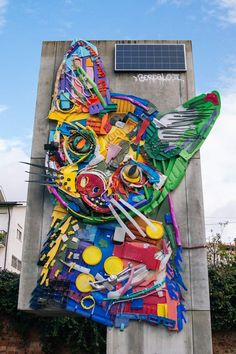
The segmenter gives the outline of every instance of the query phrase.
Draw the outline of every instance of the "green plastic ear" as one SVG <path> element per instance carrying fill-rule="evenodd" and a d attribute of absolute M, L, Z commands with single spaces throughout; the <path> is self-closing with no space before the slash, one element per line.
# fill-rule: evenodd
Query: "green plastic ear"
<path fill-rule="evenodd" d="M 168 193 L 176 188 L 179 184 L 184 176 L 189 161 L 196 152 L 198 151 L 211 130 L 220 112 L 220 97 L 218 91 L 213 91 L 212 93 L 200 95 L 188 101 L 173 111 L 163 114 L 158 117 L 161 123 L 161 128 L 156 128 L 157 132 L 155 135 L 153 127 L 159 123 L 154 121 L 149 129 L 148 135 L 144 147 L 145 152 L 153 162 L 154 166 L 167 176 L 166 182 L 162 190 L 157 197 L 152 208 L 158 206 L 164 200 Z M 152 209 L 145 211 L 148 213 Z"/>
<path fill-rule="evenodd" d="M 215 122 L 220 112 L 220 97 L 218 92 L 214 91 L 212 93 L 200 95 L 186 102 L 174 110 L 164 114 L 159 115 L 157 118 L 161 123 L 161 127 L 157 130 L 157 134 L 153 133 L 148 135 L 144 148 L 149 157 L 156 160 L 166 160 L 178 155 L 182 156 L 186 159 L 190 159 L 198 150 L 209 133 Z M 151 124 L 154 125 L 155 121 Z"/>

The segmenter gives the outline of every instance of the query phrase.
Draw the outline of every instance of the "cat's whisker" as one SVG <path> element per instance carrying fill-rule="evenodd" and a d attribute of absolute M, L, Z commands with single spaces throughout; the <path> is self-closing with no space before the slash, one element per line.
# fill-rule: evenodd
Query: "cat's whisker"
<path fill-rule="evenodd" d="M 154 224 L 143 214 L 137 209 L 129 203 L 123 199 L 121 198 L 119 198 L 119 202 L 120 202 L 132 211 L 144 221 L 152 230 L 156 230 L 156 228 Z"/>
<path fill-rule="evenodd" d="M 111 212 L 119 224 L 130 237 L 130 238 L 134 240 L 135 239 L 136 239 L 135 235 L 131 232 L 119 216 L 117 212 L 115 211 L 114 207 L 110 204 L 108 204 L 108 206 Z"/>
<path fill-rule="evenodd" d="M 57 186 L 54 182 L 50 183 L 51 182 L 47 182 L 43 183 L 42 181 L 32 180 L 25 180 L 25 182 L 30 183 L 35 183 L 40 185 L 49 186 Z"/>
<path fill-rule="evenodd" d="M 41 177 L 49 178 L 54 179 L 55 179 L 58 177 L 50 174 L 43 174 L 29 171 L 25 171 L 27 174 L 34 175 Z"/>
<path fill-rule="evenodd" d="M 128 212 L 113 198 L 111 198 L 110 201 L 113 205 L 123 213 L 130 222 L 131 222 L 141 235 L 142 237 L 146 237 L 146 235 L 145 233 L 138 224 Z"/>
<path fill-rule="evenodd" d="M 37 164 L 26 162 L 20 161 L 20 163 L 24 164 L 38 168 L 39 168 L 50 171 L 50 172 L 54 172 L 58 174 L 62 174 L 62 172 L 60 172 L 60 171 L 50 167 L 43 165 Z"/>

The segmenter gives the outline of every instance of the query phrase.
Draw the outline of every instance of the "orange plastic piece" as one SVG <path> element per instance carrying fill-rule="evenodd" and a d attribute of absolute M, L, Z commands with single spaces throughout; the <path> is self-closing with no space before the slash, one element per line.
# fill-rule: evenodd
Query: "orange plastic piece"
<path fill-rule="evenodd" d="M 86 61 L 86 66 L 91 67 L 93 67 L 93 63 L 91 59 L 92 58 L 87 58 Z"/>

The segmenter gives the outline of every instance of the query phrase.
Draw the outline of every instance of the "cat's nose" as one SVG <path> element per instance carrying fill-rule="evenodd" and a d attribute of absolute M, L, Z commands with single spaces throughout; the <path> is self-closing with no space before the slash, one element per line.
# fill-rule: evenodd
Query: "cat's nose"
<path fill-rule="evenodd" d="M 80 194 L 83 194 L 88 196 L 91 198 L 95 198 L 100 196 L 105 193 L 107 189 L 107 185 L 108 183 L 106 178 L 101 172 L 97 171 L 85 171 L 80 173 L 77 177 L 76 183 L 77 189 Z"/>

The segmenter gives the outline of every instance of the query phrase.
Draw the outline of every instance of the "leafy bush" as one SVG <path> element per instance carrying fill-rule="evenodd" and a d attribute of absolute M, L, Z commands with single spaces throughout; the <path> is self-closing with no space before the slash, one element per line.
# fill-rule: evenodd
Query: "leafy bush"
<path fill-rule="evenodd" d="M 71 354 L 85 353 L 96 354 L 105 354 L 106 332 L 105 327 L 97 324 L 88 319 L 80 317 L 69 317 L 65 316 L 49 318 L 37 317 L 17 310 L 18 293 L 19 283 L 19 275 L 3 270 L 5 271 L 0 271 L 0 313 L 2 317 L 7 317 L 11 324 L 26 340 L 27 334 L 33 329 L 38 332 L 42 340 L 44 352 L 48 354 L 56 352 L 54 348 L 66 347 L 70 350 Z"/>
<path fill-rule="evenodd" d="M 218 233 L 208 245 L 208 259 L 209 281 L 210 295 L 212 330 L 227 330 L 236 328 L 236 268 L 235 249 L 234 247 L 230 248 L 222 243 L 220 235 Z"/>

